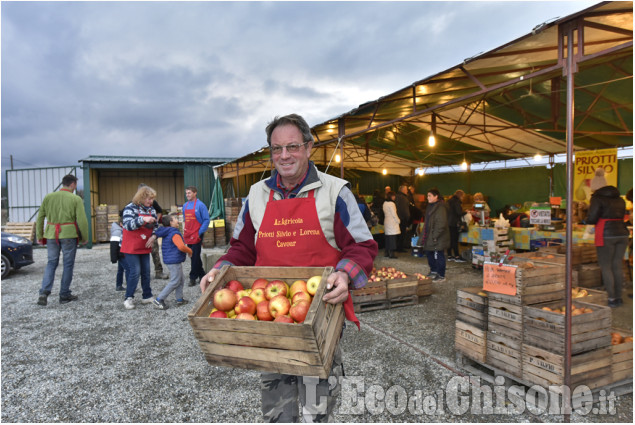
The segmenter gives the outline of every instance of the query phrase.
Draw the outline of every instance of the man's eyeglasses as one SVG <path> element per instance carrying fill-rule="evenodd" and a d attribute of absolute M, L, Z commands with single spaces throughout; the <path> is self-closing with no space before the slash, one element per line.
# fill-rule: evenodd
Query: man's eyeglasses
<path fill-rule="evenodd" d="M 284 146 L 271 146 L 270 149 L 271 153 L 275 155 L 278 155 L 282 153 L 283 149 L 287 148 L 286 149 L 288 153 L 295 153 L 299 152 L 300 148 L 308 143 L 309 142 L 305 142 L 301 144 L 292 144 Z"/>

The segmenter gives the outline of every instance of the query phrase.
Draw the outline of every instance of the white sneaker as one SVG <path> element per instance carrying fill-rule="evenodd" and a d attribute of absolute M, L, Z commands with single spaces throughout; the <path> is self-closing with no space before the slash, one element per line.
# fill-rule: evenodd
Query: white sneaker
<path fill-rule="evenodd" d="M 132 297 L 128 297 L 124 302 L 124 307 L 127 309 L 134 309 L 135 307 L 134 299 Z"/>
<path fill-rule="evenodd" d="M 141 304 L 149 304 L 153 302 L 154 301 L 154 297 L 150 297 L 148 298 L 144 298 L 141 300 Z"/>

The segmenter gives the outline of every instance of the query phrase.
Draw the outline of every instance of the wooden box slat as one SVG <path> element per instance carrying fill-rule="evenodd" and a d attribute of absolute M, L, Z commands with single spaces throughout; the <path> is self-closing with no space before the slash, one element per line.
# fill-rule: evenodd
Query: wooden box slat
<path fill-rule="evenodd" d="M 17 235 L 25 238 L 34 243 L 36 235 L 36 222 L 7 222 L 4 227 L 3 231 Z"/>
<path fill-rule="evenodd" d="M 611 345 L 612 360 L 611 364 L 612 382 L 616 382 L 633 377 L 633 342 L 631 341 L 615 345 Z M 629 330 L 617 329 L 613 328 L 610 332 L 618 332 L 622 337 L 633 336 L 633 332 Z"/>
<path fill-rule="evenodd" d="M 386 281 L 387 291 L 387 299 L 391 299 L 414 295 L 418 294 L 417 293 L 418 281 L 415 277 L 412 278 L 394 279 Z"/>
<path fill-rule="evenodd" d="M 508 335 L 500 334 L 491 331 L 487 331 L 487 353 L 486 364 L 490 365 L 518 378 L 522 377 L 522 346 L 521 342 L 509 337 Z"/>
<path fill-rule="evenodd" d="M 549 301 L 562 299 L 565 286 L 565 277 L 564 268 L 560 265 L 535 262 L 514 259 L 512 263 L 518 266 L 516 273 L 516 282 L 517 292 L 515 296 L 490 292 L 489 299 L 517 305 L 530 305 Z"/>
<path fill-rule="evenodd" d="M 352 300 L 354 304 L 369 302 L 374 301 L 379 301 L 387 299 L 387 290 L 385 281 L 379 281 L 377 282 L 368 282 L 363 288 L 352 290 L 351 293 Z"/>
<path fill-rule="evenodd" d="M 419 279 L 418 281 L 416 293 L 417 296 L 428 296 L 432 294 L 433 292 L 433 288 L 432 279 L 426 278 L 422 279 Z"/>
<path fill-rule="evenodd" d="M 342 328 L 344 317 L 342 305 L 333 305 L 320 301 L 326 290 L 326 279 L 332 271 L 332 267 L 229 267 L 225 266 L 217 278 L 197 301 L 188 315 L 188 319 L 205 357 L 210 364 L 297 375 L 327 377 L 330 371 L 334 353 Z M 294 324 L 274 322 L 248 321 L 234 319 L 208 318 L 209 314 L 213 308 L 213 294 L 230 280 L 238 280 L 248 289 L 257 278 L 280 279 L 290 284 L 297 279 L 305 280 L 314 275 L 321 275 L 322 279 L 304 323 Z"/>

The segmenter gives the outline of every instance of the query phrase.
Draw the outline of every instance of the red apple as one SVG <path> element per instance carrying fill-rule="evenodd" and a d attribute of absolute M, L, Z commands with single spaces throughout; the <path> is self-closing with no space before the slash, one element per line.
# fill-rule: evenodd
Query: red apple
<path fill-rule="evenodd" d="M 286 315 L 280 315 L 274 319 L 274 322 L 290 323 L 293 324 L 294 322 L 292 318 L 290 316 Z"/>
<path fill-rule="evenodd" d="M 241 313 L 236 316 L 236 319 L 249 320 L 256 320 L 256 319 L 253 314 L 247 313 Z"/>
<path fill-rule="evenodd" d="M 256 304 L 253 299 L 248 296 L 243 296 L 245 297 L 240 298 L 238 302 L 235 307 L 235 310 L 238 316 L 242 313 L 248 313 L 252 315 L 256 313 Z"/>
<path fill-rule="evenodd" d="M 317 290 L 322 279 L 322 276 L 313 276 L 307 280 L 307 289 L 308 293 L 312 296 L 314 296 L 317 291 Z"/>
<path fill-rule="evenodd" d="M 300 291 L 306 292 L 308 293 L 306 285 L 306 281 L 302 280 L 297 280 L 292 283 L 292 284 L 289 289 L 289 292 L 290 298 L 294 298 L 292 297 L 298 292 L 302 292 Z"/>
<path fill-rule="evenodd" d="M 306 301 L 302 300 L 297 302 L 292 305 L 289 311 L 289 315 L 295 322 L 300 323 L 304 322 L 305 319 L 310 307 L 310 303 Z"/>
<path fill-rule="evenodd" d="M 267 285 L 269 282 L 267 279 L 263 278 L 257 278 L 253 283 L 251 287 L 253 291 L 254 290 L 260 288 L 264 289 Z"/>
<path fill-rule="evenodd" d="M 286 295 L 281 294 L 275 296 L 269 300 L 269 312 L 271 316 L 275 318 L 280 315 L 285 315 L 289 312 L 290 306 L 290 301 L 286 297 Z"/>
<path fill-rule="evenodd" d="M 258 289 L 252 289 L 251 293 L 248 295 L 255 301 L 256 305 L 260 303 L 261 302 L 266 300 L 264 289 L 260 288 L 256 288 Z"/>
<path fill-rule="evenodd" d="M 216 310 L 212 312 L 211 312 L 209 316 L 209 317 L 216 318 L 228 318 L 228 316 L 226 312 L 220 310 Z"/>
<path fill-rule="evenodd" d="M 269 282 L 265 289 L 265 295 L 268 300 L 273 300 L 271 299 L 278 295 L 283 295 L 286 297 L 287 292 L 287 288 L 286 283 L 280 280 L 274 280 Z"/>
<path fill-rule="evenodd" d="M 244 287 L 239 281 L 235 280 L 230 280 L 224 287 L 232 290 L 235 292 L 237 292 L 244 289 Z"/>
<path fill-rule="evenodd" d="M 235 292 L 228 288 L 224 288 L 219 290 L 214 294 L 213 303 L 215 308 L 222 311 L 229 311 L 233 309 L 237 301 L 237 297 Z"/>
<path fill-rule="evenodd" d="M 308 292 L 304 292 L 300 291 L 302 292 L 298 292 L 292 296 L 291 301 L 292 305 L 293 304 L 301 300 L 302 300 L 306 301 L 310 303 L 312 299 L 311 295 L 308 294 Z"/>
<path fill-rule="evenodd" d="M 271 321 L 274 319 L 269 312 L 269 301 L 265 300 L 258 303 L 257 308 L 257 314 L 256 314 L 259 320 L 264 321 Z"/>

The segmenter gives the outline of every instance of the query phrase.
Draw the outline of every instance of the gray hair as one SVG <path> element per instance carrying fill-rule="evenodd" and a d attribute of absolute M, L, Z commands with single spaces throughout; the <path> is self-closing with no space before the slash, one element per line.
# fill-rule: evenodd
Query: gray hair
<path fill-rule="evenodd" d="M 270 147 L 271 145 L 271 136 L 276 127 L 286 125 L 293 125 L 297 127 L 301 132 L 304 143 L 313 142 L 314 139 L 311 133 L 311 130 L 307 122 L 300 115 L 294 114 L 290 114 L 285 116 L 280 117 L 276 116 L 267 126 L 265 130 L 267 135 L 267 142 Z"/>

